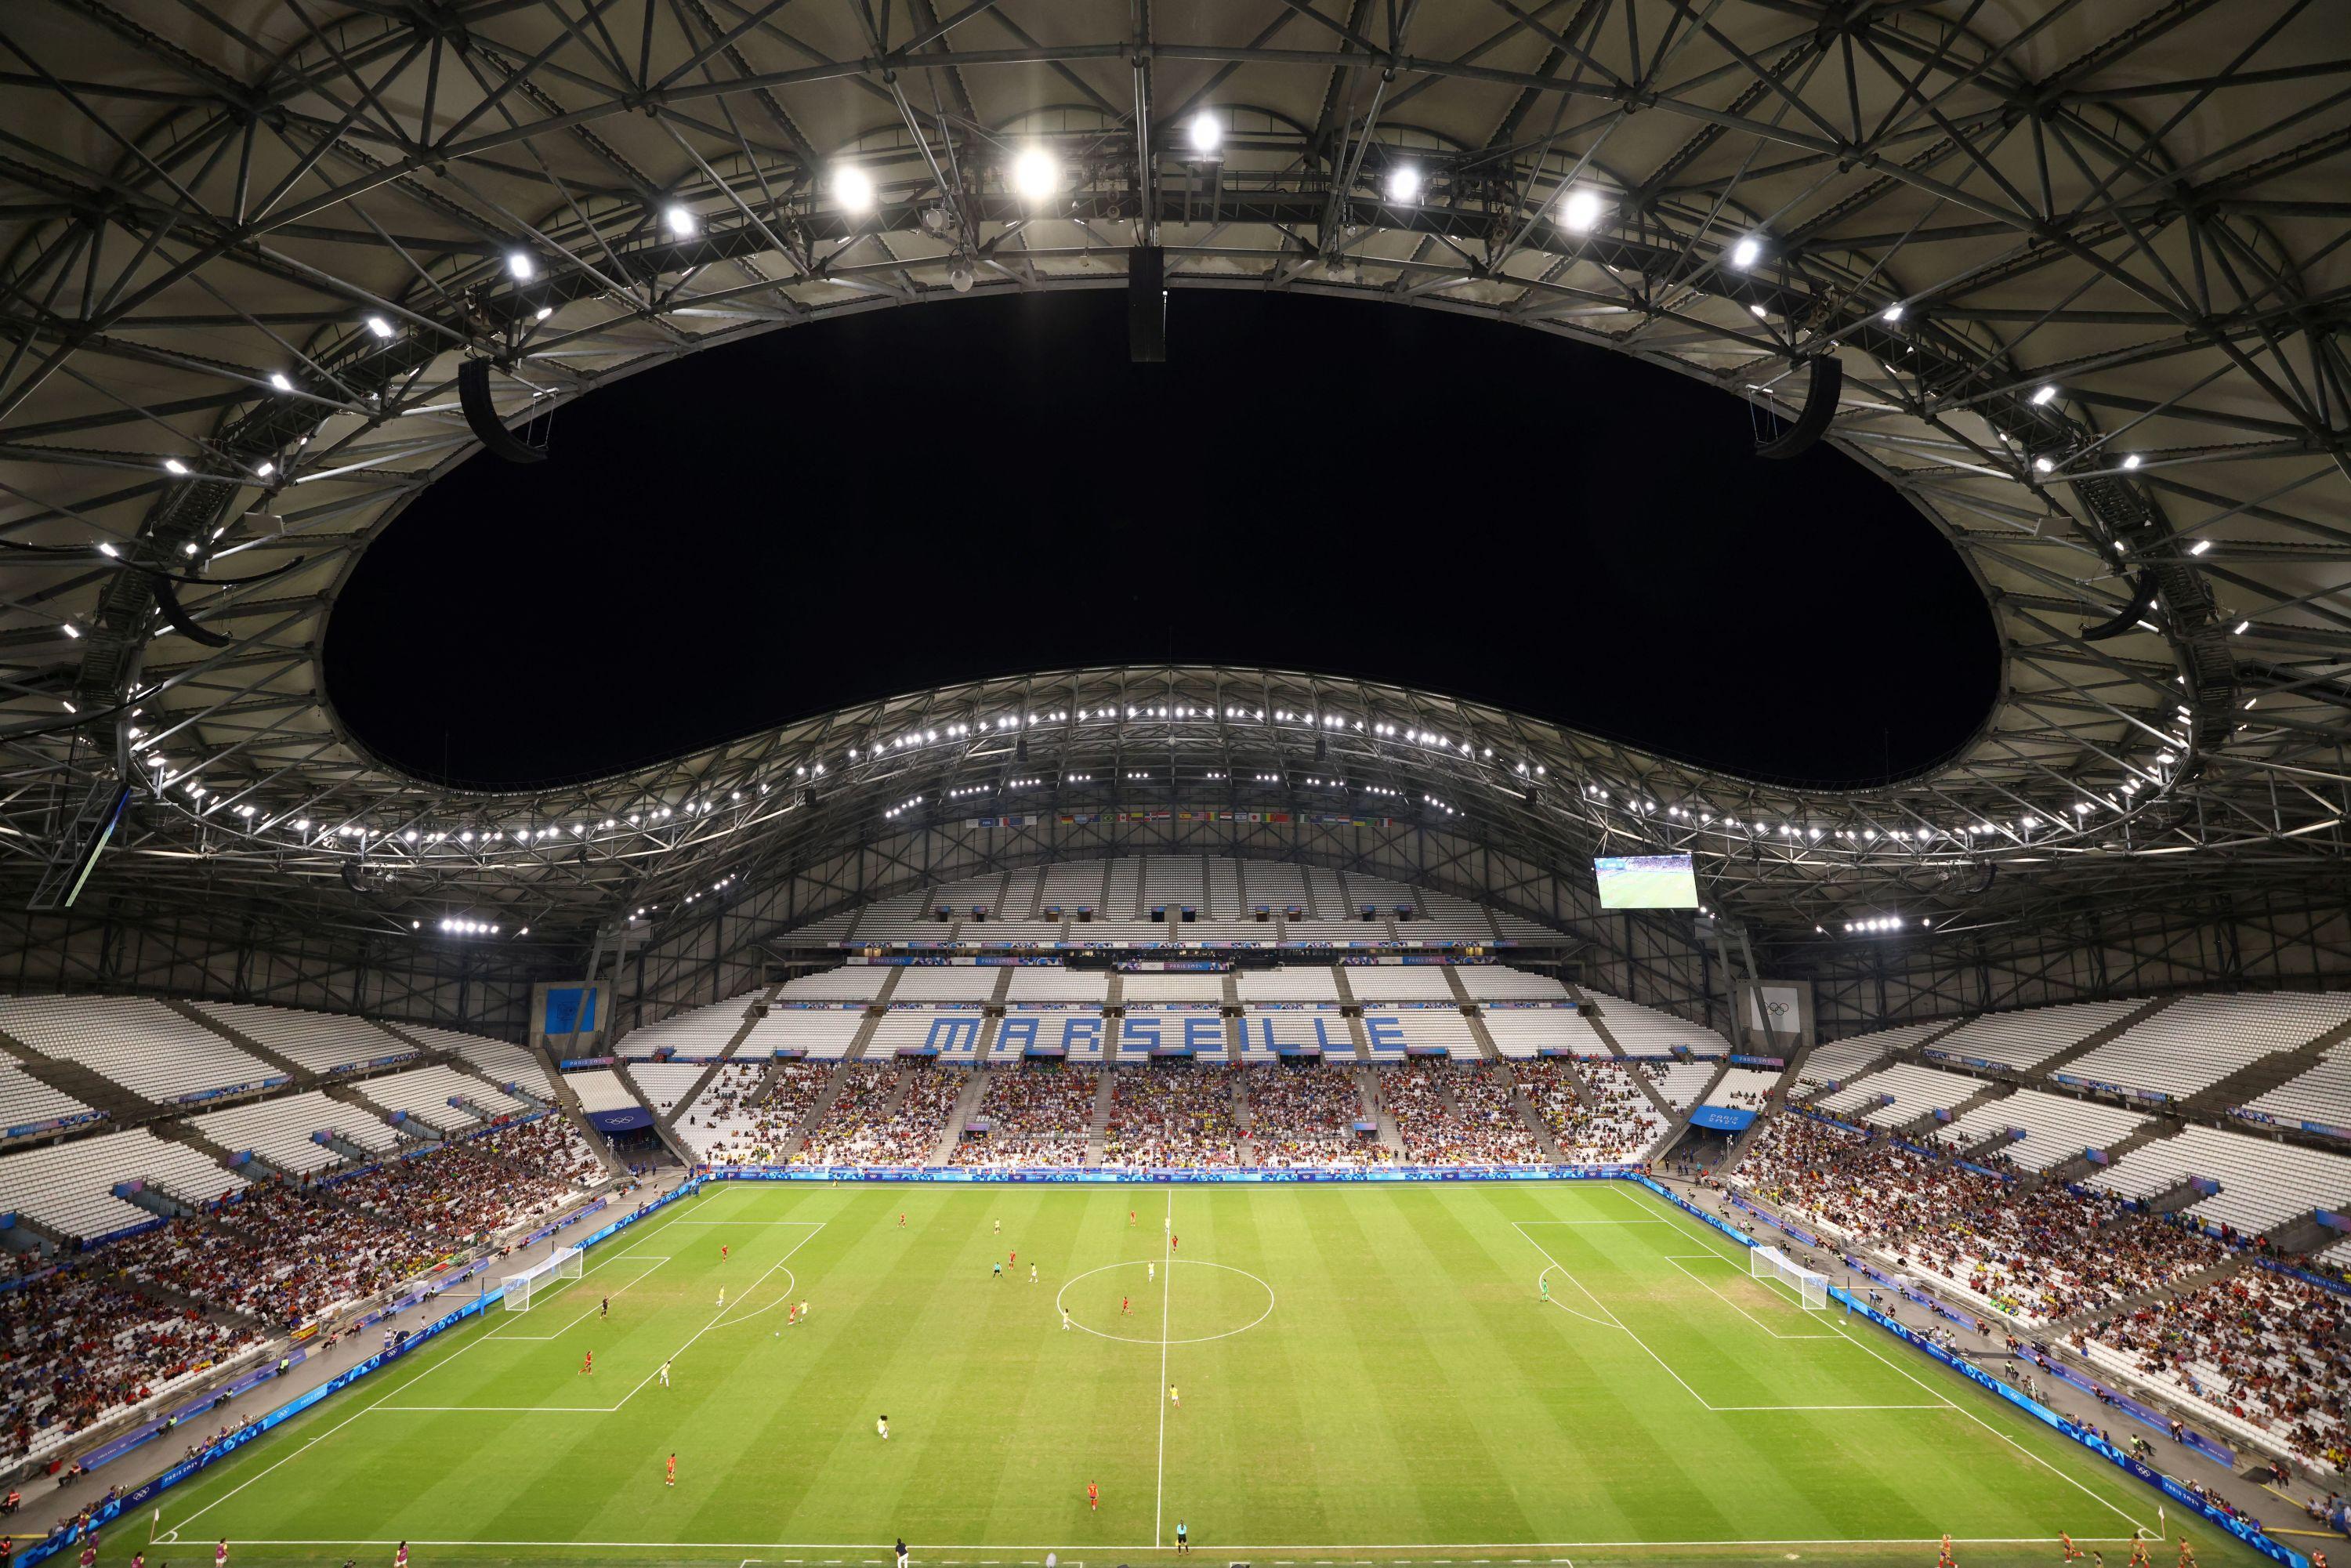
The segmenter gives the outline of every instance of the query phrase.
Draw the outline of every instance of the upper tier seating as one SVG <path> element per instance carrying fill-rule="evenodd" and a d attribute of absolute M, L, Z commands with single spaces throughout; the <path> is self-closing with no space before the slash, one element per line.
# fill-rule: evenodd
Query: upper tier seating
<path fill-rule="evenodd" d="M 554 1086 L 547 1065 L 528 1048 L 505 1040 L 436 1027 L 402 1025 L 402 1030 L 429 1050 L 448 1051 L 474 1066 L 497 1084 L 518 1083 L 524 1092 L 551 1104 L 554 1097 Z"/>
<path fill-rule="evenodd" d="M 2126 1153 L 2088 1178 L 2089 1186 L 2131 1198 L 2155 1198 L 2193 1177 L 2219 1183 L 2220 1191 L 2189 1205 L 2185 1212 L 2216 1225 L 2224 1224 L 2252 1236 L 2315 1209 L 2351 1209 L 2351 1158 L 2190 1124 L 2175 1136 L 2156 1140 Z"/>
<path fill-rule="evenodd" d="M 2080 1157 L 2089 1148 L 2104 1149 L 2120 1142 L 2147 1124 L 2146 1117 L 2113 1107 L 2032 1090 L 2020 1090 L 2014 1093 L 1974 1107 L 1958 1116 L 1945 1130 L 1948 1145 L 1962 1150 L 2011 1129 L 2023 1131 L 2023 1138 L 2001 1146 L 1997 1155 L 2020 1170 L 2036 1173 Z"/>
<path fill-rule="evenodd" d="M 209 1018 L 318 1073 L 328 1074 L 413 1056 L 416 1048 L 365 1019 L 348 1016 L 266 1006 L 216 1002 L 198 1002 L 195 1009 Z"/>
<path fill-rule="evenodd" d="M 1706 1095 L 1705 1104 L 1760 1111 L 1765 1107 L 1770 1093 L 1780 1083 L 1782 1074 L 1773 1071 L 1732 1067 L 1726 1071 L 1721 1079 Z"/>
<path fill-rule="evenodd" d="M 1917 1024 L 1885 1030 L 1816 1047 L 1804 1060 L 1798 1074 L 1798 1085 L 1815 1087 L 1851 1080 L 1891 1052 L 1913 1043 L 1943 1026 L 1937 1024 Z"/>
<path fill-rule="evenodd" d="M 689 1092 L 708 1070 L 706 1064 L 692 1062 L 658 1062 L 631 1061 L 624 1067 L 630 1079 L 657 1115 L 665 1115 L 679 1108 L 680 1097 Z"/>
<path fill-rule="evenodd" d="M 148 1183 L 190 1205 L 206 1203 L 247 1186 L 246 1177 L 224 1168 L 193 1146 L 162 1139 L 141 1128 L 89 1137 L 0 1157 L 0 1212 L 23 1214 L 67 1238 L 84 1240 L 156 1221 L 155 1212 L 114 1196 L 114 1187 L 126 1183 Z"/>
<path fill-rule="evenodd" d="M 2291 1125 L 2310 1122 L 2330 1127 L 2351 1127 L 2351 1047 L 2335 1046 L 2315 1064 L 2289 1082 L 2255 1097 L 2242 1109 L 2257 1113 L 2260 1117 Z"/>
<path fill-rule="evenodd" d="M 1193 1002 L 1214 1005 L 1223 1002 L 1225 976 L 1217 973 L 1196 971 L 1126 973 L 1121 977 L 1122 993 L 1125 1004 Z"/>
<path fill-rule="evenodd" d="M 444 1065 L 434 1064 L 367 1081 L 361 1091 L 367 1098 L 388 1112 L 403 1113 L 411 1120 L 444 1134 L 475 1125 L 485 1119 L 473 1111 L 450 1103 L 453 1097 L 485 1108 L 494 1114 L 526 1108 L 523 1103 L 476 1079 Z"/>
<path fill-rule="evenodd" d="M 2189 1097 L 2264 1056 L 2308 1043 L 2351 1019 L 2351 994 L 2283 993 L 2272 995 L 2195 995 L 2179 998 L 2061 1069 L 2064 1075 L 2095 1083 L 2112 1083 L 2176 1098 Z"/>
<path fill-rule="evenodd" d="M 912 967 L 903 970 L 892 995 L 892 1004 L 929 1001 L 983 1003 L 993 998 L 1002 968 L 965 965 Z"/>
<path fill-rule="evenodd" d="M 207 1138 L 234 1153 L 249 1152 L 276 1168 L 298 1175 L 310 1175 L 342 1163 L 343 1156 L 315 1139 L 315 1134 L 340 1131 L 354 1122 L 372 1120 L 357 1107 L 315 1090 L 288 1096 L 255 1102 L 193 1118 L 193 1124 Z"/>
<path fill-rule="evenodd" d="M 591 1069 L 565 1074 L 565 1082 L 578 1097 L 583 1110 L 590 1113 L 643 1108 L 616 1073 L 607 1069 Z"/>
<path fill-rule="evenodd" d="M 1677 1063 L 1665 1066 L 1653 1081 L 1667 1103 L 1678 1111 L 1687 1110 L 1698 1098 L 1716 1072 L 1715 1063 L 1708 1062 Z"/>
<path fill-rule="evenodd" d="M 1385 1001 L 1452 1003 L 1456 1000 L 1444 967 L 1429 965 L 1378 965 L 1347 967 L 1345 979 L 1357 1000 L 1367 1004 Z"/>
<path fill-rule="evenodd" d="M 1847 1085 L 1844 1091 L 1823 1101 L 1823 1109 L 1843 1112 L 1859 1111 L 1863 1122 L 1892 1129 L 1911 1123 L 1930 1111 L 1948 1110 L 1991 1086 L 1984 1080 L 1898 1061 Z M 1877 1101 L 1891 1095 L 1891 1103 L 1879 1104 Z"/>
<path fill-rule="evenodd" d="M 1109 974 L 1104 969 L 1076 970 L 1057 964 L 1021 967 L 1014 968 L 1006 998 L 1010 1003 L 1067 1002 L 1100 1005 L 1108 999 Z"/>
<path fill-rule="evenodd" d="M 774 1000 L 779 1005 L 822 1001 L 872 1002 L 876 999 L 885 980 L 897 970 L 890 967 L 854 964 L 799 976 L 785 984 Z"/>
<path fill-rule="evenodd" d="M 0 1000 L 0 1030 L 42 1055 L 82 1064 L 149 1101 L 167 1104 L 259 1087 L 285 1076 L 277 1069 L 152 999 L 133 997 L 47 996 Z"/>
<path fill-rule="evenodd" d="M 1562 1004 L 1570 999 L 1565 986 L 1554 977 L 1499 965 L 1474 964 L 1460 966 L 1456 972 L 1472 1001 L 1534 1001 Z"/>
<path fill-rule="evenodd" d="M 971 1065 L 977 1058 L 986 1026 L 983 1015 L 977 1009 L 940 1008 L 893 1008 L 880 1019 L 867 1043 L 862 1059 L 872 1062 L 893 1059 L 903 1052 L 935 1052 L 943 1063 Z"/>
<path fill-rule="evenodd" d="M 1607 1058 L 1614 1055 L 1579 1010 L 1572 1007 L 1507 1007 L 1484 1009 L 1481 1019 L 1500 1057 L 1520 1061 L 1548 1052 L 1566 1052 L 1580 1058 Z"/>
<path fill-rule="evenodd" d="M 1330 965 L 1287 965 L 1268 970 L 1251 969 L 1238 971 L 1234 977 L 1238 995 L 1244 1003 L 1287 1002 L 1337 1005 L 1339 998 L 1337 981 Z M 1128 996 L 1134 997 L 1134 977 L 1128 977 Z"/>
<path fill-rule="evenodd" d="M 1964 1061 L 1982 1061 L 2020 1071 L 2027 1071 L 2126 1017 L 2142 1003 L 2126 999 L 2062 1005 L 1987 1014 L 1966 1023 L 1928 1047 L 1934 1052 Z"/>
<path fill-rule="evenodd" d="M 1372 1062 L 1400 1061 L 1407 1052 L 1437 1052 L 1475 1061 L 1482 1056 L 1470 1026 L 1458 1009 L 1451 1006 L 1396 1006 L 1365 1008 L 1363 1019 L 1365 1050 Z"/>
<path fill-rule="evenodd" d="M 1586 988 L 1587 993 L 1597 1005 L 1601 1027 L 1628 1056 L 1666 1055 L 1679 1046 L 1698 1056 L 1720 1056 L 1729 1054 L 1729 1043 L 1716 1030 L 1677 1016 Z"/>
<path fill-rule="evenodd" d="M 99 1113 L 70 1095 L 38 1081 L 13 1059 L 0 1058 L 0 1135 L 37 1131 L 96 1118 Z"/>
<path fill-rule="evenodd" d="M 736 1050 L 735 1060 L 762 1060 L 772 1057 L 804 1057 L 811 1061 L 839 1061 L 845 1057 L 868 1019 L 862 1009 L 777 1007 L 755 1025 Z"/>
<path fill-rule="evenodd" d="M 716 1058 L 744 1025 L 748 1008 L 765 991 L 763 987 L 718 1002 L 674 1014 L 657 1022 L 635 1028 L 621 1039 L 615 1053 L 624 1059 L 645 1060 L 665 1050 L 678 1058 Z"/>

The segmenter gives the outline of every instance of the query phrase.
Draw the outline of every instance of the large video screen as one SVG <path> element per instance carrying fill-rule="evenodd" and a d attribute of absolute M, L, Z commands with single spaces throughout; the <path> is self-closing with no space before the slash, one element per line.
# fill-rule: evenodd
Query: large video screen
<path fill-rule="evenodd" d="M 1593 867 L 1603 909 L 1669 908 L 1698 908 L 1699 904 L 1692 858 L 1687 854 L 1595 858 Z"/>

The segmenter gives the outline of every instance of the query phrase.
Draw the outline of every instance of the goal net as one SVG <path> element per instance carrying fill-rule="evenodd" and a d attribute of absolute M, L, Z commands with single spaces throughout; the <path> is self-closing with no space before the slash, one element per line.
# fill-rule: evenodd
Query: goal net
<path fill-rule="evenodd" d="M 1772 1246 L 1758 1246 L 1750 1252 L 1750 1277 L 1759 1280 L 1776 1281 L 1796 1292 L 1804 1311 L 1824 1310 L 1827 1304 L 1828 1281 L 1823 1274 L 1804 1268 Z"/>
<path fill-rule="evenodd" d="M 528 1270 L 505 1277 L 503 1302 L 507 1311 L 525 1312 L 530 1309 L 535 1291 L 558 1281 L 578 1280 L 583 1277 L 582 1255 L 579 1248 L 567 1248 L 559 1250 Z"/>

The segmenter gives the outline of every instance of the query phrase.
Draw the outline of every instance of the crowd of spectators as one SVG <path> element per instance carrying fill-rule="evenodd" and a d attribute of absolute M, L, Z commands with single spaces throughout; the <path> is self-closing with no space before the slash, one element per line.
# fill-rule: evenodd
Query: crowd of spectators
<path fill-rule="evenodd" d="M 437 1252 L 413 1231 L 330 1201 L 315 1191 L 285 1184 L 249 1186 L 238 1200 L 206 1214 L 182 1218 L 104 1249 L 106 1260 L 136 1278 L 202 1302 L 242 1313 L 276 1332 L 286 1332 L 409 1277 L 432 1263 Z"/>
<path fill-rule="evenodd" d="M 1972 1293 L 2022 1321 L 2042 1322 L 2096 1311 L 2131 1295 L 2169 1285 L 2222 1260 L 2221 1245 L 2184 1224 L 2132 1210 L 2113 1199 L 2051 1185 L 2020 1197 L 2013 1181 L 1919 1152 L 1888 1134 L 1868 1135 L 1822 1119 L 1790 1114 L 1770 1124 L 1732 1179 L 1774 1203 L 1844 1235 L 1897 1266 Z"/>
<path fill-rule="evenodd" d="M 1394 1118 L 1407 1160 L 1418 1164 L 1458 1164 L 1472 1165 L 1540 1163 L 1543 1156 L 1531 1133 L 1518 1114 L 1510 1086 L 1479 1066 L 1453 1066 L 1416 1061 L 1380 1071 L 1379 1090 Z"/>
<path fill-rule="evenodd" d="M 715 1165 L 759 1164 L 780 1139 L 768 1133 L 768 1118 L 762 1114 L 763 1108 L 752 1102 L 770 1066 L 767 1061 L 730 1061 L 720 1064 L 698 1096 L 673 1121 L 673 1128 L 703 1162 Z"/>
<path fill-rule="evenodd" d="M 841 1070 L 841 1084 L 822 1117 L 808 1134 L 795 1159 L 799 1163 L 819 1166 L 843 1166 L 862 1163 L 883 1163 L 875 1152 L 894 1134 L 894 1115 L 903 1100 L 895 1061 L 849 1062 Z"/>
<path fill-rule="evenodd" d="M 423 1233 L 446 1249 L 547 1216 L 580 1193 L 582 1180 L 535 1169 L 536 1154 L 501 1155 L 488 1138 L 451 1143 L 437 1149 L 391 1159 L 333 1185 L 334 1198 Z M 551 1132 L 532 1134 L 511 1128 L 518 1150 L 529 1151 L 535 1138 L 560 1136 Z M 578 1136 L 567 1120 L 561 1126 Z"/>
<path fill-rule="evenodd" d="M 0 1342 L 7 1354 L 0 1375 L 0 1449 L 9 1460 L 23 1457 L 45 1437 L 78 1430 L 137 1403 L 173 1379 L 204 1368 L 257 1342 L 259 1334 L 250 1323 L 214 1319 L 193 1307 L 172 1304 L 141 1292 L 103 1251 L 66 1269 L 29 1281 L 0 1297 Z"/>
<path fill-rule="evenodd" d="M 1229 1068 L 1149 1063 L 1116 1071 L 1111 1118 L 1103 1155 L 1108 1163 L 1165 1168 L 1192 1168 L 1238 1166 L 1241 1162 L 1234 1115 L 1234 1087 Z"/>
<path fill-rule="evenodd" d="M 1549 1129 L 1564 1159 L 1571 1163 L 1642 1163 L 1667 1130 L 1667 1121 L 1631 1078 L 1635 1066 L 1613 1061 L 1576 1061 L 1561 1058 L 1548 1058 L 1514 1066 L 1517 1082 Z"/>
<path fill-rule="evenodd" d="M 1370 1120 L 1353 1069 L 1313 1061 L 1297 1065 L 1280 1064 L 1247 1072 L 1243 1082 L 1249 1117 L 1248 1137 L 1259 1165 L 1355 1167 L 1382 1162 L 1388 1154 L 1375 1136 L 1355 1132 L 1355 1124 Z"/>
<path fill-rule="evenodd" d="M 2119 1353 L 2144 1375 L 2267 1431 L 2306 1459 L 2341 1470 L 2351 1467 L 2351 1434 L 2346 1434 L 2346 1403 L 2351 1393 L 2351 1347 L 2345 1343 L 2346 1318 L 2342 1298 L 2312 1283 L 2269 1269 L 2250 1265 L 2184 1294 L 2161 1298 L 2097 1324 L 2075 1343 L 2094 1340 Z"/>
<path fill-rule="evenodd" d="M 952 1158 L 953 1164 L 983 1167 L 1021 1166 L 1077 1166 L 1085 1164 L 1091 1123 L 1100 1079 L 1093 1070 L 1056 1064 L 1031 1068 L 1009 1067 L 992 1071 L 974 1117 L 988 1122 L 986 1134 L 961 1138 Z"/>

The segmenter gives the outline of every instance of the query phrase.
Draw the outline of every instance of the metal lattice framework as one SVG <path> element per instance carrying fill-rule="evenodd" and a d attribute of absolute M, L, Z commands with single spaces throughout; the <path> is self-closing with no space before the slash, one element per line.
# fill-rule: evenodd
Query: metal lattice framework
<path fill-rule="evenodd" d="M 62 902 L 71 857 L 125 780 L 139 795 L 101 876 L 152 906 L 319 915 L 392 933 L 438 914 L 569 932 L 727 889 L 902 820 L 1176 804 L 1416 819 L 1557 862 L 1609 848 L 1693 847 L 1721 904 L 1785 933 L 1940 900 L 1980 920 L 2034 920 L 2062 905 L 2339 894 L 2351 727 L 2346 278 L 2351 269 L 2351 20 L 2324 0 L 2064 0 L 2021 13 L 1969 0 L 1276 0 L 1184 9 L 1091 0 L 596 0 L 19 1 L 0 16 L 0 889 L 16 904 Z M 459 364 L 481 359 L 512 425 L 624 373 L 753 334 L 912 300 L 1118 284 L 1134 246 L 1164 246 L 1170 286 L 1312 291 L 1484 315 L 1639 355 L 1792 416 L 1805 360 L 1834 354 L 1846 374 L 1830 439 L 1884 475 L 1964 554 L 1985 590 L 2005 646 L 2001 697 L 1968 746 L 1917 780 L 1838 796 L 1729 778 L 1472 704 L 1303 674 L 1223 668 L 1104 669 L 973 685 L 863 706 L 611 779 L 499 797 L 425 785 L 369 758 L 337 725 L 317 669 L 321 627 L 353 559 L 422 486 L 475 449 L 455 392 Z"/>

